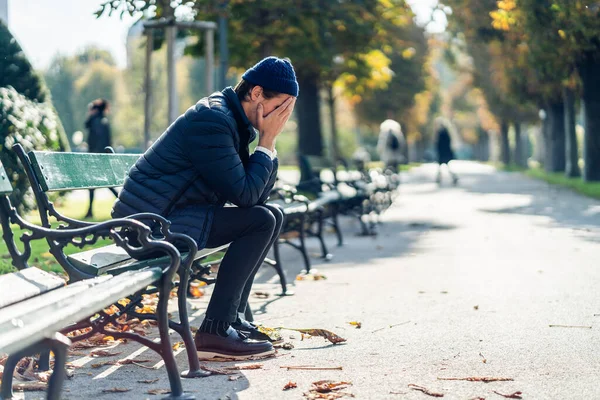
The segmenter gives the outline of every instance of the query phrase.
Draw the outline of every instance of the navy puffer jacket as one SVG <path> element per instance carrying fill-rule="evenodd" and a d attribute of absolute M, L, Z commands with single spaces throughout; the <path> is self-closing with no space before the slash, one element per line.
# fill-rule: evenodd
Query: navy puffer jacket
<path fill-rule="evenodd" d="M 276 179 L 278 163 L 263 152 L 249 153 L 249 145 L 256 137 L 256 132 L 247 118 L 236 93 L 230 87 L 201 100 L 179 117 L 141 157 L 131 169 L 113 209 L 113 217 L 118 218 L 141 212 L 150 212 L 162 215 L 171 221 L 171 230 L 189 235 L 197 241 L 200 248 L 204 247 L 210 230 L 215 208 L 224 206 L 227 201 L 239 207 L 250 207 L 265 203 Z"/>

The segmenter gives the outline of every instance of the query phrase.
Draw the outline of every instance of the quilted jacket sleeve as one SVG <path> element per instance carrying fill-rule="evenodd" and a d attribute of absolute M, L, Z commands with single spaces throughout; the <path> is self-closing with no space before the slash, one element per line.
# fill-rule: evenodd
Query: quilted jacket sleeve
<path fill-rule="evenodd" d="M 224 196 L 226 200 L 240 207 L 249 207 L 259 204 L 267 186 L 270 182 L 274 165 L 269 156 L 261 152 L 257 152 L 251 155 L 248 164 L 244 166 L 235 147 L 233 139 L 235 126 L 221 113 L 208 109 L 200 113 L 194 122 L 189 120 L 183 136 L 184 147 L 193 165 L 203 180 L 214 190 Z"/>
<path fill-rule="evenodd" d="M 278 166 L 278 160 L 276 157 L 273 161 L 273 169 L 270 176 L 269 180 L 261 197 L 259 200 L 258 204 L 265 204 L 275 184 L 276 178 L 277 180 Z"/>

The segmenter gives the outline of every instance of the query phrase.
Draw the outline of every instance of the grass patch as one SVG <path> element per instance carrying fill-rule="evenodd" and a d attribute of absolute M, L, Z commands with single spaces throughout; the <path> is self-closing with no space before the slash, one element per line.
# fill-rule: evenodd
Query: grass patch
<path fill-rule="evenodd" d="M 539 179 L 551 184 L 569 188 L 583 195 L 600 200 L 600 182 L 586 182 L 581 179 L 583 178 L 573 178 L 567 177 L 562 173 L 550 173 L 538 168 L 533 169 L 529 169 L 524 172 L 527 176 L 537 179 Z"/>
<path fill-rule="evenodd" d="M 35 240 L 31 242 L 32 249 L 32 253 L 29 260 L 30 265 L 35 266 L 44 270 L 53 272 L 62 273 L 62 269 L 49 252 L 49 246 L 45 240 Z M 83 219 L 89 205 L 87 196 L 77 197 L 72 196 L 61 204 L 57 204 L 57 208 L 60 213 L 69 217 L 79 219 Z M 93 209 L 95 217 L 87 221 L 103 221 L 109 219 L 114 199 L 110 198 L 105 199 L 95 199 Z M 12 265 L 12 261 L 5 242 L 1 239 L 0 244 L 0 274 L 4 274 L 16 271 L 16 268 Z M 27 220 L 35 224 L 40 224 L 40 219 L 37 211 L 33 211 L 26 216 Z M 100 247 L 112 244 L 111 239 L 101 239 L 95 244 L 84 249 L 88 249 Z M 18 246 L 22 243 L 17 239 L 26 232 L 13 225 L 12 230 Z M 83 250 L 69 245 L 65 250 L 66 254 L 76 253 Z M 52 225 L 55 229 L 59 223 L 53 223 Z"/>

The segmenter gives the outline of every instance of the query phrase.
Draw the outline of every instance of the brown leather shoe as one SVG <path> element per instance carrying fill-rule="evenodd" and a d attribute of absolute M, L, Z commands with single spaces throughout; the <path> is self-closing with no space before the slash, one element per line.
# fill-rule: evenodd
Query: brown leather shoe
<path fill-rule="evenodd" d="M 268 356 L 274 354 L 275 350 L 270 342 L 266 341 L 260 341 L 249 339 L 243 334 L 230 327 L 227 332 L 229 336 L 223 337 L 213 334 L 197 331 L 195 335 L 195 342 L 198 358 L 207 359 L 218 357 L 225 358 L 231 358 L 237 360 L 242 360 Z"/>

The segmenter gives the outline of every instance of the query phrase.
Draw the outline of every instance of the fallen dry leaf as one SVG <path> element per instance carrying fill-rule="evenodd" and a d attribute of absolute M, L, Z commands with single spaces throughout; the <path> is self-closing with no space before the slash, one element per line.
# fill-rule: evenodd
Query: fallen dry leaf
<path fill-rule="evenodd" d="M 452 377 L 448 378 L 441 378 L 439 377 L 436 379 L 441 380 L 466 381 L 479 382 L 490 383 L 488 382 L 507 381 L 511 381 L 515 380 L 513 378 L 493 377 L 472 377 L 456 378 Z"/>
<path fill-rule="evenodd" d="M 118 355 L 122 353 L 123 352 L 111 352 L 107 350 L 96 350 L 89 353 L 89 357 L 109 357 Z"/>
<path fill-rule="evenodd" d="M 266 299 L 270 297 L 270 294 L 266 292 L 256 291 L 253 294 L 254 297 L 261 299 Z"/>
<path fill-rule="evenodd" d="M 231 381 L 235 381 L 243 377 L 240 375 L 232 375 L 228 377 L 228 380 Z"/>
<path fill-rule="evenodd" d="M 281 328 L 274 328 L 266 327 L 258 324 L 257 328 L 260 332 L 265 334 L 265 335 L 269 336 L 270 339 L 275 342 L 280 341 L 283 339 L 281 334 L 280 332 Z"/>
<path fill-rule="evenodd" d="M 362 327 L 362 323 L 357 321 L 349 321 L 351 322 L 347 322 L 351 325 L 355 326 L 357 328 L 355 329 L 360 329 Z"/>
<path fill-rule="evenodd" d="M 347 382 L 343 381 L 339 382 L 335 382 L 330 380 L 320 380 L 322 381 L 313 382 L 312 384 L 315 390 L 321 393 L 325 393 L 346 388 L 352 384 L 351 382 Z"/>
<path fill-rule="evenodd" d="M 189 288 L 189 295 L 194 298 L 199 298 L 205 295 L 204 291 L 200 288 L 200 284 L 196 282 L 191 282 Z"/>
<path fill-rule="evenodd" d="M 473 310 L 478 310 L 479 308 L 478 304 L 477 306 L 476 304 L 473 308 L 475 309 Z"/>
<path fill-rule="evenodd" d="M 113 387 L 115 388 L 107 389 L 103 389 L 102 392 L 105 393 L 122 393 L 127 392 L 132 390 L 128 388 L 123 388 Z"/>
<path fill-rule="evenodd" d="M 497 394 L 506 398 L 517 399 L 522 399 L 522 392 L 520 391 L 515 392 L 511 394 L 503 394 L 498 392 L 494 390 L 493 392 Z"/>
<path fill-rule="evenodd" d="M 232 370 L 220 368 L 213 368 L 205 366 L 201 366 L 200 368 L 214 375 L 233 375 L 238 373 L 233 371 Z"/>
<path fill-rule="evenodd" d="M 152 389 L 147 391 L 147 394 L 154 395 L 158 395 L 169 394 L 171 393 L 170 389 Z"/>
<path fill-rule="evenodd" d="M 354 397 L 354 395 L 350 393 L 343 392 L 339 391 L 346 388 L 353 384 L 350 382 L 336 382 L 329 380 L 320 380 L 322 381 L 313 382 L 310 391 L 304 394 L 305 397 L 311 400 L 314 399 L 323 399 L 330 400 L 337 399 L 341 398 L 345 396 Z"/>
<path fill-rule="evenodd" d="M 312 336 L 316 336 L 323 337 L 330 341 L 331 343 L 336 344 L 346 342 L 346 339 L 343 338 L 330 331 L 323 329 L 302 329 L 284 328 L 280 328 L 283 329 L 291 330 L 295 331 Z"/>
<path fill-rule="evenodd" d="M 297 275 L 296 280 L 301 281 L 313 281 L 326 280 L 327 278 L 326 276 L 320 273 L 315 271 L 311 271 L 309 274 L 305 273 Z"/>
<path fill-rule="evenodd" d="M 160 378 L 154 378 L 156 379 L 148 380 L 140 380 L 136 381 L 139 383 L 150 384 L 155 383 L 160 380 L 158 379 Z"/>
<path fill-rule="evenodd" d="M 293 382 L 289 381 L 283 388 L 284 391 L 292 389 L 297 388 L 297 386 L 296 382 Z"/>
<path fill-rule="evenodd" d="M 263 365 L 264 364 L 248 364 L 250 365 L 235 366 L 231 367 L 227 367 L 224 369 L 233 371 L 238 370 L 249 370 L 262 369 Z"/>
<path fill-rule="evenodd" d="M 423 392 L 423 393 L 433 397 L 444 397 L 444 394 L 442 393 L 433 392 L 426 388 L 418 385 L 413 384 L 409 384 L 408 387 L 411 389 Z"/>
<path fill-rule="evenodd" d="M 173 351 L 177 351 L 180 347 L 184 347 L 184 342 L 180 341 L 182 342 L 177 342 L 172 345 L 172 347 Z"/>

